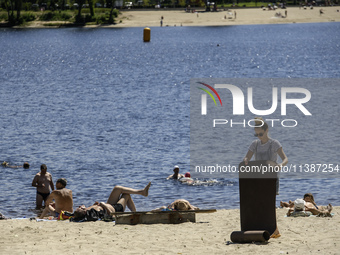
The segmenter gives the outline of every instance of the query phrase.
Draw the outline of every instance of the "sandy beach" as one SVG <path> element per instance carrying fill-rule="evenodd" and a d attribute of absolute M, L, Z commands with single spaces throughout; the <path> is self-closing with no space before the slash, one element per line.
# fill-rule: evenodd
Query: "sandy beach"
<path fill-rule="evenodd" d="M 112 25 L 86 25 L 86 27 L 104 27 L 109 28 L 140 27 L 160 27 L 161 16 L 163 19 L 163 27 L 180 26 L 217 26 L 240 25 L 263 24 L 307 23 L 334 22 L 340 22 L 340 6 L 332 7 L 315 7 L 312 9 L 308 8 L 290 7 L 286 9 L 266 10 L 259 8 L 252 8 L 221 10 L 217 12 L 205 12 L 189 13 L 182 10 L 159 10 L 155 9 L 143 10 L 127 10 L 123 9 L 116 20 L 116 24 Z M 58 28 L 61 21 L 34 21 L 24 26 L 30 28 L 53 28 L 53 22 Z M 279 13 L 282 17 L 277 17 L 275 13 Z M 320 10 L 323 10 L 323 14 L 320 14 Z"/>
<path fill-rule="evenodd" d="M 50 251 L 61 254 L 109 254 L 113 253 L 122 254 L 272 254 L 339 254 L 340 233 L 339 224 L 340 207 L 334 207 L 333 212 L 335 216 L 323 218 L 313 216 L 294 218 L 285 216 L 287 209 L 277 209 L 277 223 L 282 237 L 275 239 L 270 239 L 267 243 L 237 244 L 230 241 L 231 232 L 240 230 L 239 210 L 219 210 L 213 214 L 196 214 L 196 223 L 185 223 L 173 225 L 167 224 L 141 225 L 116 225 L 112 222 L 105 222 L 101 221 L 85 223 L 75 223 L 67 221 L 50 221 L 38 222 L 34 220 L 22 219 L 1 220 L 0 225 L 2 230 L 0 236 L 0 254 L 45 254 Z"/>
<path fill-rule="evenodd" d="M 120 16 L 116 19 L 119 23 L 114 27 L 155 27 L 160 26 L 161 17 L 163 16 L 163 26 L 221 26 L 232 25 L 267 24 L 296 23 L 307 23 L 330 22 L 340 22 L 340 6 L 334 7 L 314 7 L 313 9 L 307 8 L 307 9 L 296 7 L 288 7 L 287 9 L 267 10 L 262 10 L 261 8 L 237 9 L 231 9 L 228 11 L 208 12 L 188 13 L 181 11 L 165 11 L 161 10 L 153 11 L 122 11 Z M 276 13 L 281 13 L 281 17 L 276 17 L 275 16 Z M 320 15 L 320 9 L 322 9 L 324 13 Z M 287 17 L 284 17 L 287 10 Z"/>

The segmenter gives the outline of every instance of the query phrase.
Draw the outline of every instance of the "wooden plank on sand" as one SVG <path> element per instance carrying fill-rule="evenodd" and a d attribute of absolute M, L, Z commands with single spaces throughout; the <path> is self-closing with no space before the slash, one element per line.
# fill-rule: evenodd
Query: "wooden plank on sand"
<path fill-rule="evenodd" d="M 195 217 L 196 213 L 208 213 L 217 212 L 214 208 L 213 210 L 201 210 L 179 211 L 171 211 L 149 212 L 134 212 L 114 213 L 116 220 L 116 224 L 126 224 L 130 225 L 143 224 L 177 224 L 187 222 L 196 222 Z"/>

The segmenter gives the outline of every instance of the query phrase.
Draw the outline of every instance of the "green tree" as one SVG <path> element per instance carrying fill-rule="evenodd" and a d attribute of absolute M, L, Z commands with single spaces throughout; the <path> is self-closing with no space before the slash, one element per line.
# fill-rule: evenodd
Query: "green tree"
<path fill-rule="evenodd" d="M 15 4 L 17 12 L 17 19 L 16 17 L 17 23 L 20 23 L 20 19 L 22 4 L 22 0 L 15 0 Z"/>
<path fill-rule="evenodd" d="M 15 23 L 14 14 L 14 8 L 12 0 L 4 0 L 4 4 L 7 11 L 8 17 L 8 22 L 9 24 L 13 24 Z"/>
<path fill-rule="evenodd" d="M 14 25 L 22 23 L 21 16 L 22 0 L 4 0 L 4 5 L 6 9 L 8 16 L 8 22 L 10 25 Z M 16 9 L 16 17 L 14 16 L 14 12 Z"/>
<path fill-rule="evenodd" d="M 65 6 L 67 2 L 65 1 L 67 0 L 61 0 L 61 9 L 64 10 L 65 10 Z"/>
<path fill-rule="evenodd" d="M 84 5 L 85 0 L 76 0 L 76 1 L 78 5 L 78 13 L 76 17 L 76 23 L 81 23 L 83 22 L 81 14 L 83 3 Z"/>
<path fill-rule="evenodd" d="M 113 12 L 115 4 L 114 3 L 115 0 L 108 0 L 108 3 L 111 7 L 109 17 L 109 24 L 113 24 L 114 22 Z"/>

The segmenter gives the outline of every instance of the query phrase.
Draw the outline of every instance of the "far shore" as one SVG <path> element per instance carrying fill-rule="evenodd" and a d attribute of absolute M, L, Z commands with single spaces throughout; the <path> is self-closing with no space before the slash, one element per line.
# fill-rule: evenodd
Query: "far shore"
<path fill-rule="evenodd" d="M 163 27 L 170 26 L 217 26 L 240 25 L 265 24 L 303 23 L 336 22 L 340 22 L 340 6 L 334 6 L 332 7 L 314 7 L 313 9 L 296 7 L 288 7 L 287 9 L 265 10 L 258 8 L 243 8 L 227 9 L 216 12 L 206 12 L 188 13 L 183 10 L 165 11 L 156 11 L 152 12 L 148 11 L 122 11 L 122 13 L 117 19 L 118 23 L 115 27 L 161 27 L 161 17 L 163 17 Z M 319 13 L 321 9 L 322 14 Z"/>
<path fill-rule="evenodd" d="M 112 25 L 95 25 L 77 26 L 80 27 L 87 27 L 91 28 L 98 27 L 114 28 L 137 27 L 163 27 L 186 26 L 220 26 L 241 25 L 264 24 L 311 23 L 334 22 L 340 22 L 340 6 L 322 7 L 317 6 L 312 9 L 308 7 L 287 7 L 287 9 L 280 9 L 272 10 L 257 8 L 239 8 L 220 10 L 216 12 L 205 12 L 201 10 L 197 12 L 186 12 L 178 9 L 138 10 L 121 10 L 120 14 L 116 19 L 116 24 Z M 76 26 L 75 24 L 59 21 L 33 21 L 22 27 L 29 28 L 54 28 Z"/>

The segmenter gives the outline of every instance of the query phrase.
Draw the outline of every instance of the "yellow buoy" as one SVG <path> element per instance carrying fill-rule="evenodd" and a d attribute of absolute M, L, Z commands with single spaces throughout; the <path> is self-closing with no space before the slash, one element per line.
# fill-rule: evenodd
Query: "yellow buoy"
<path fill-rule="evenodd" d="M 147 27 L 143 29 L 145 30 L 144 31 L 143 36 L 144 42 L 149 42 L 151 38 L 151 29 Z"/>

